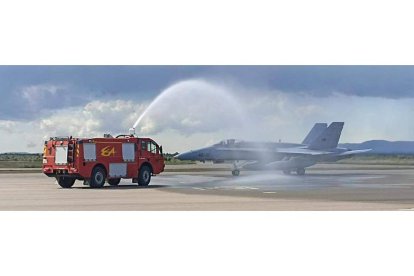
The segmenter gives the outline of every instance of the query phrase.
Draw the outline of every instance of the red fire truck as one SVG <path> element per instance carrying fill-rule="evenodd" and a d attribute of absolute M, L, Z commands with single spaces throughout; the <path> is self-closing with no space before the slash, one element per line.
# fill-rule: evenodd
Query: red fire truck
<path fill-rule="evenodd" d="M 115 138 L 109 135 L 104 135 L 104 138 L 89 138 L 55 137 L 45 142 L 43 158 L 43 173 L 50 177 L 55 177 L 59 185 L 64 188 L 71 188 L 76 180 L 83 180 L 85 185 L 95 188 L 103 187 L 106 180 L 110 185 L 115 186 L 120 183 L 121 178 L 129 179 L 141 186 L 147 186 L 150 182 L 152 176 L 163 172 L 165 165 L 161 147 L 150 138 L 141 138 L 130 135 L 120 135 Z"/>

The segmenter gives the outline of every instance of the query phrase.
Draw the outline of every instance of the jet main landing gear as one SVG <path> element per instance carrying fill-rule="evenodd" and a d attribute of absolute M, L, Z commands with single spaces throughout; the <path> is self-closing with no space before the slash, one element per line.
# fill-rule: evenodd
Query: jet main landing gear
<path fill-rule="evenodd" d="M 305 175 L 305 169 L 303 168 L 297 168 L 296 173 L 299 175 Z"/>
<path fill-rule="evenodd" d="M 297 175 L 305 175 L 305 169 L 303 168 L 297 168 L 296 171 Z M 288 175 L 290 175 L 292 171 L 290 170 L 283 170 L 283 174 Z"/>

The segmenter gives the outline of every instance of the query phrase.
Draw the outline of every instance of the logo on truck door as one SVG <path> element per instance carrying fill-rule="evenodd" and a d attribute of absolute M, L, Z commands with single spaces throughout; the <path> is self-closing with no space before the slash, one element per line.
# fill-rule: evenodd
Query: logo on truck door
<path fill-rule="evenodd" d="M 107 157 L 112 156 L 116 155 L 115 154 L 115 148 L 114 146 L 110 147 L 112 146 L 109 146 L 102 148 L 101 152 L 101 156 Z"/>

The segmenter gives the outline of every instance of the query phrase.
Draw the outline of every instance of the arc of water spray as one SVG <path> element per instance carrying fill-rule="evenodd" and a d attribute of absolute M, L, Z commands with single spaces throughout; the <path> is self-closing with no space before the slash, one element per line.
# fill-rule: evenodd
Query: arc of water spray
<path fill-rule="evenodd" d="M 173 91 L 175 91 L 173 89 L 179 85 L 197 85 L 207 87 L 209 87 L 213 85 L 201 79 L 194 79 L 192 80 L 188 80 L 179 82 L 169 87 L 161 92 L 149 105 L 141 114 L 138 118 L 134 124 L 132 128 L 129 129 L 130 133 L 131 134 L 135 134 L 137 126 L 138 126 L 143 119 L 154 106 L 156 106 L 161 99 Z M 237 101 L 231 97 L 229 96 L 231 95 L 221 95 L 219 96 L 228 98 L 227 101 L 234 104 Z M 238 108 L 234 108 L 238 116 L 241 118 L 244 116 Z M 245 119 L 241 121 L 245 122 Z"/>
<path fill-rule="evenodd" d="M 164 93 L 160 93 L 141 114 L 138 118 L 134 124 L 132 128 L 129 129 L 129 131 L 131 135 L 135 135 L 136 129 L 139 124 L 144 117 L 148 112 L 148 111 L 152 109 L 152 108 L 159 100 L 163 94 Z"/>
<path fill-rule="evenodd" d="M 129 129 L 130 133 L 131 134 L 135 134 L 136 128 L 141 121 L 148 112 L 148 111 L 152 109 L 152 108 L 159 100 L 164 93 L 163 92 L 159 94 L 141 114 L 138 118 L 134 124 L 132 128 Z"/>

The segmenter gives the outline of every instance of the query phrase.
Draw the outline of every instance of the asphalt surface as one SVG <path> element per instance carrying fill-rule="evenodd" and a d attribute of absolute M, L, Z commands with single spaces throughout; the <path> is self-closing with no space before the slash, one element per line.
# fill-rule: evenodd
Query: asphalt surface
<path fill-rule="evenodd" d="M 53 178 L 49 178 L 40 173 L 0 173 L 0 210 L 169 210 L 363 210 L 414 210 L 414 167 L 328 165 L 318 166 L 308 171 L 306 176 L 291 175 L 287 176 L 277 172 L 244 172 L 238 177 L 232 177 L 229 171 L 222 171 L 223 167 L 217 168 L 199 165 L 193 166 L 172 168 L 167 172 L 153 178 L 149 187 L 139 187 L 124 179 L 118 187 L 105 186 L 101 189 L 91 189 L 78 180 L 72 189 L 63 189 L 58 186 Z"/>

